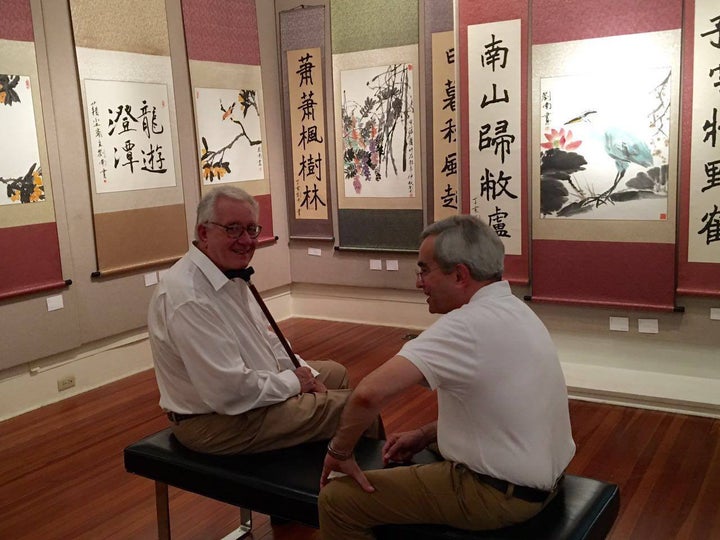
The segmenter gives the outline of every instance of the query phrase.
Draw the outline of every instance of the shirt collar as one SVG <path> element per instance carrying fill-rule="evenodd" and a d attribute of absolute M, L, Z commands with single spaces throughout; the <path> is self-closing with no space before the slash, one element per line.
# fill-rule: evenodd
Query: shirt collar
<path fill-rule="evenodd" d="M 215 290 L 217 291 L 231 281 L 224 274 L 205 254 L 193 244 L 191 244 L 188 254 L 190 259 L 198 268 L 208 280 Z"/>
<path fill-rule="evenodd" d="M 512 294 L 509 283 L 503 279 L 499 281 L 490 283 L 477 291 L 470 300 L 470 302 L 480 301 L 485 298 L 496 298 Z"/>

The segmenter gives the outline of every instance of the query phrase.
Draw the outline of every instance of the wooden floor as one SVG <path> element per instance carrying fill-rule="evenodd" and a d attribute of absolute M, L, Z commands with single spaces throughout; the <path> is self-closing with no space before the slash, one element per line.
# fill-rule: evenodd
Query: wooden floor
<path fill-rule="evenodd" d="M 58 539 L 151 539 L 156 537 L 153 482 L 124 472 L 122 460 L 123 447 L 168 425 L 158 406 L 158 393 L 151 370 L 0 423 L 0 540 Z M 570 409 L 578 450 L 568 472 L 619 483 L 621 494 L 621 511 L 610 537 L 615 540 L 720 539 L 720 420 L 575 401 L 571 401 Z M 294 347 L 306 359 L 333 358 L 348 366 L 353 383 L 395 353 L 409 332 L 402 329 L 300 319 L 282 322 L 281 326 Z M 174 540 L 222 538 L 237 526 L 238 510 L 233 507 L 171 488 L 171 519 Z M 433 392 L 417 388 L 400 397 L 382 413 L 389 432 L 412 427 L 429 420 L 437 410 Z M 255 514 L 253 540 L 309 540 L 318 538 L 317 531 L 292 524 L 271 527 L 266 516 Z"/>

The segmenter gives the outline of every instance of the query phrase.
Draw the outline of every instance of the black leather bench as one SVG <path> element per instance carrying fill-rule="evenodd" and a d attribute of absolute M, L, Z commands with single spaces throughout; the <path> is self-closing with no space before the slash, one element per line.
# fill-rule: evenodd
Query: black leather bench
<path fill-rule="evenodd" d="M 245 456 L 211 456 L 190 451 L 179 444 L 169 428 L 129 445 L 123 452 L 126 471 L 155 480 L 159 538 L 165 540 L 170 539 L 168 498 L 167 489 L 169 485 L 243 508 L 239 532 L 251 529 L 250 510 L 318 527 L 317 502 L 321 470 L 327 442 L 310 443 L 286 449 Z M 493 540 L 524 539 L 585 540 L 606 538 L 619 511 L 619 491 L 617 485 L 567 474 L 557 496 L 538 516 L 521 525 L 493 531 L 472 532 L 433 525 L 390 525 L 376 528 L 377 538 L 397 540 L 449 539 L 458 540 L 476 539 Z M 363 438 L 356 448 L 356 459 L 363 470 L 382 468 L 381 454 L 382 442 Z M 431 452 L 422 452 L 413 459 L 417 463 L 428 463 L 437 459 Z"/>

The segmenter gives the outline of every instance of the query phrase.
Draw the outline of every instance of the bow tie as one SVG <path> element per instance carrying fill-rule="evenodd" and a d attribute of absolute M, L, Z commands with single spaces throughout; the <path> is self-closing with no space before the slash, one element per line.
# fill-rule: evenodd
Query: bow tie
<path fill-rule="evenodd" d="M 254 269 L 251 267 L 247 267 L 242 269 L 233 269 L 225 271 L 224 274 L 228 279 L 240 278 L 245 281 L 249 283 L 251 275 L 254 273 Z"/>

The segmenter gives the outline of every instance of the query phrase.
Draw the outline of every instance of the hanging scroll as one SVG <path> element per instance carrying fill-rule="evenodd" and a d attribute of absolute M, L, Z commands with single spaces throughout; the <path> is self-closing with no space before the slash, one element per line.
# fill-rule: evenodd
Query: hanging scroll
<path fill-rule="evenodd" d="M 90 144 L 95 183 L 95 192 L 104 193 L 176 186 L 176 179 L 172 152 L 167 87 L 162 84 L 143 83 L 122 81 L 107 81 L 86 79 L 85 84 L 85 95 L 89 104 Z"/>
<path fill-rule="evenodd" d="M 692 71 L 685 74 L 684 88 L 688 88 L 688 95 L 684 100 L 684 114 L 691 119 L 690 126 L 683 132 L 683 150 L 685 155 L 689 154 L 689 160 L 684 160 L 681 167 L 683 200 L 680 206 L 681 222 L 679 269 L 677 289 L 679 293 L 713 296 L 720 296 L 720 111 L 720 15 L 717 3 L 709 0 L 697 0 L 694 4 L 694 18 L 690 12 L 686 15 L 685 40 L 685 62 L 692 65 Z"/>
<path fill-rule="evenodd" d="M 434 222 L 459 213 L 459 190 L 457 156 L 455 65 L 454 32 L 437 32 L 432 35 L 433 75 L 433 110 L 432 123 L 435 128 L 432 133 L 433 163 L 433 192 L 432 205 Z"/>
<path fill-rule="evenodd" d="M 290 236 L 294 239 L 314 239 L 333 240 L 332 205 L 327 156 L 328 134 L 325 120 L 326 102 L 324 90 L 326 57 L 325 41 L 326 33 L 325 6 L 304 6 L 300 8 L 281 12 L 279 16 L 284 114 L 286 130 L 284 141 L 287 198 Z"/>
<path fill-rule="evenodd" d="M 503 241 L 506 252 L 504 277 L 512 283 L 527 284 L 529 279 L 528 165 L 527 161 L 528 117 L 527 87 L 529 9 L 527 0 L 513 0 L 505 2 L 475 2 L 471 0 L 458 0 L 460 80 L 461 156 L 461 190 L 463 194 L 462 207 L 464 212 L 477 215 L 493 227 Z"/>
<path fill-rule="evenodd" d="M 57 230 L 44 133 L 30 4 L 27 0 L 12 0 L 3 4 L 3 15 L 0 19 L 0 124 L 3 128 L 3 141 L 0 145 L 0 249 L 3 259 L 0 269 L 0 300 L 64 287 L 71 282 L 63 280 Z"/>
<path fill-rule="evenodd" d="M 260 206 L 260 223 L 263 228 L 259 240 L 260 244 L 274 242 L 271 195 L 267 167 L 264 110 L 257 15 L 254 0 L 238 0 L 220 5 L 212 0 L 181 0 L 191 83 L 194 97 L 198 148 L 198 174 L 202 195 L 218 184 L 231 183 L 253 195 Z"/>
<path fill-rule="evenodd" d="M 418 143 L 417 79 L 418 51 L 418 4 L 399 1 L 372 0 L 361 4 L 347 0 L 337 0 L 332 3 L 334 96 L 336 133 L 339 248 L 414 251 L 419 245 L 418 237 L 423 225 L 422 204 L 422 188 L 415 153 Z M 387 25 L 386 20 L 392 20 L 397 24 Z"/>
<path fill-rule="evenodd" d="M 455 36 L 453 14 L 453 4 L 451 0 L 424 0 L 424 12 L 425 70 L 432 75 L 425 82 L 426 102 L 425 129 L 429 150 L 426 159 L 428 174 L 427 185 L 427 198 L 428 220 L 433 222 L 460 212 L 460 195 L 458 163 L 457 126 L 457 108 Z"/>
<path fill-rule="evenodd" d="M 662 10 L 648 0 L 635 2 L 620 26 L 613 14 L 629 5 L 618 0 L 586 1 L 560 5 L 556 0 L 539 0 L 533 4 L 533 138 L 533 249 L 532 300 L 639 309 L 674 310 L 676 165 L 678 132 L 681 0 L 663 4 Z M 580 23 L 592 16 L 593 26 Z M 638 55 L 643 59 L 641 66 L 634 60 Z"/>
<path fill-rule="evenodd" d="M 469 204 L 471 214 L 479 216 L 492 227 L 503 241 L 506 255 L 520 255 L 522 251 L 522 210 L 523 186 L 521 168 L 524 157 L 520 134 L 521 120 L 521 21 L 516 19 L 468 26 L 468 89 L 469 101 L 475 105 L 469 108 L 470 170 Z"/>
<path fill-rule="evenodd" d="M 173 87 L 164 1 L 157 0 L 110 3 L 99 0 L 70 0 L 78 69 L 81 84 L 87 140 L 97 265 L 93 277 L 108 276 L 169 264 L 181 257 L 187 248 L 185 213 L 180 175 Z"/>

